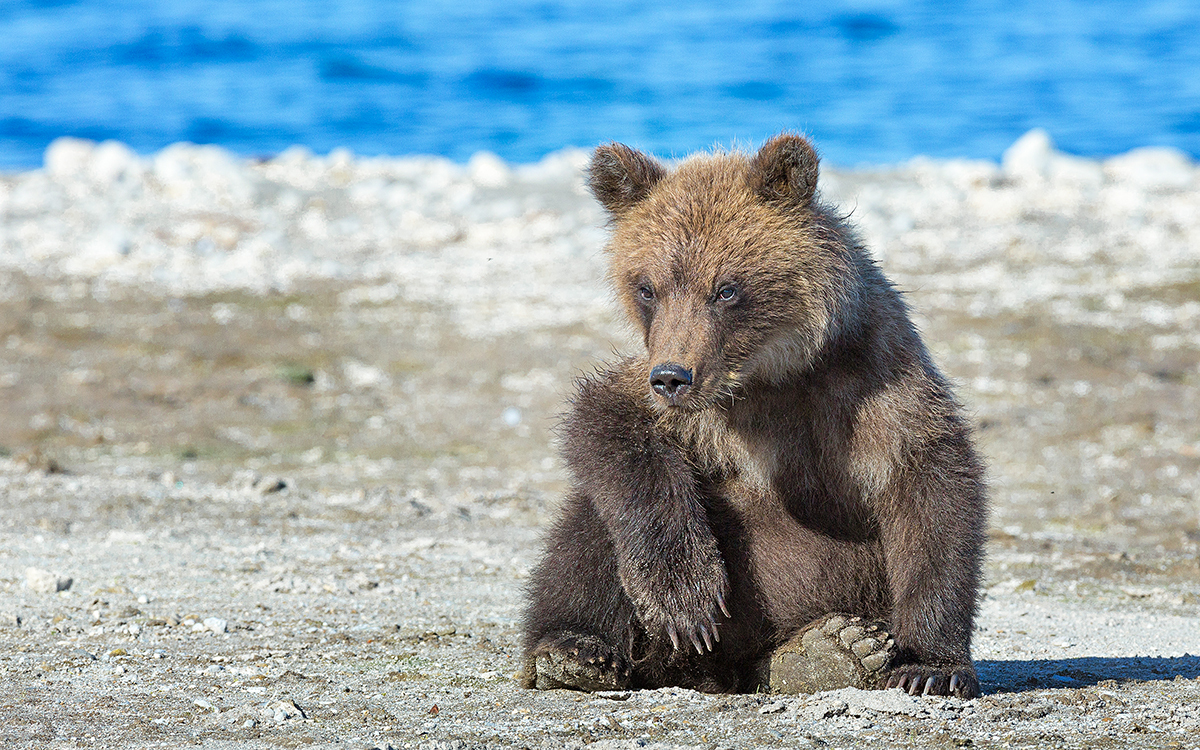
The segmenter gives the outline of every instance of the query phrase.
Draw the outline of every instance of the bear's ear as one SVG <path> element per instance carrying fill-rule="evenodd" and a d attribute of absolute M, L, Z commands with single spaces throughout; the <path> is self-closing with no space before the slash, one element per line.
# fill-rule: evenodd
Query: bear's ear
<path fill-rule="evenodd" d="M 619 143 L 611 143 L 597 147 L 588 170 L 588 183 L 592 193 L 613 216 L 617 216 L 646 197 L 657 182 L 665 176 L 666 172 L 658 162 L 641 152 Z"/>
<path fill-rule="evenodd" d="M 749 179 L 751 189 L 766 201 L 780 201 L 800 205 L 809 205 L 815 193 L 819 174 L 818 157 L 810 142 L 802 136 L 791 134 L 780 134 L 768 140 L 750 162 Z"/>

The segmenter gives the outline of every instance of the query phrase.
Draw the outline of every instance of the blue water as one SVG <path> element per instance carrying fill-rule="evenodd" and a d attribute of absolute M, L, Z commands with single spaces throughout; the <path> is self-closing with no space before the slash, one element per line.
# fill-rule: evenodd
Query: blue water
<path fill-rule="evenodd" d="M 36 167 L 48 142 L 61 135 L 123 140 L 146 154 L 179 140 L 219 144 L 248 156 L 266 156 L 298 143 L 322 153 L 340 145 L 365 155 L 432 153 L 463 160 L 482 148 L 523 163 L 565 146 L 589 146 L 613 138 L 671 156 L 719 143 L 751 145 L 784 128 L 814 135 L 826 159 L 839 164 L 892 163 L 918 154 L 994 158 L 1031 126 L 1046 127 L 1062 150 L 1099 157 L 1146 145 L 1172 145 L 1200 157 L 1200 2 L 1007 0 L 966 2 L 697 2 L 680 9 L 642 2 L 486 0 L 458 3 L 362 0 L 328 3 L 305 0 L 0 0 L 0 170 Z"/>

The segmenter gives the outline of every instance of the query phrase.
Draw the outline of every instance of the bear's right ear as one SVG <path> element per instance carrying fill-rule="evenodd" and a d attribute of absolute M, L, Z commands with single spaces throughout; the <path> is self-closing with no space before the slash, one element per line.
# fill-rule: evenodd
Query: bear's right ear
<path fill-rule="evenodd" d="M 630 207 L 647 197 L 654 185 L 667 174 L 662 166 L 652 158 L 641 152 L 619 143 L 611 143 L 597 147 L 588 170 L 588 184 L 592 193 L 613 216 L 618 216 Z"/>
<path fill-rule="evenodd" d="M 766 201 L 780 201 L 805 206 L 811 202 L 815 193 L 819 174 L 819 159 L 808 139 L 798 135 L 784 133 L 768 140 L 750 162 L 749 179 L 751 189 Z"/>

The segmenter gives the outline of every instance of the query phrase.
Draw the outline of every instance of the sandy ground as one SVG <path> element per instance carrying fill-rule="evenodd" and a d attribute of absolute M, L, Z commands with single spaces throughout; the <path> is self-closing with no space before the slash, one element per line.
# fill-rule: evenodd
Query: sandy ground
<path fill-rule="evenodd" d="M 1099 163 L 1059 155 L 1035 134 L 1014 145 L 1003 164 L 918 162 L 882 171 L 827 171 L 821 189 L 850 212 L 888 272 L 908 293 L 931 347 L 973 414 L 990 468 L 994 517 L 975 655 L 986 695 L 971 702 L 849 690 L 809 697 L 709 696 L 678 690 L 592 695 L 523 691 L 514 684 L 522 584 L 537 554 L 537 539 L 565 485 L 552 431 L 573 377 L 632 342 L 609 308 L 602 278 L 602 216 L 580 191 L 578 152 L 519 169 L 482 155 L 465 168 L 434 160 L 366 160 L 291 152 L 269 163 L 241 163 L 218 151 L 180 147 L 140 160 L 116 145 L 57 144 L 42 171 L 0 177 L 0 686 L 0 743 L 7 747 L 580 747 L 1200 747 L 1200 178 L 1193 164 L 1170 152 L 1140 152 Z"/>

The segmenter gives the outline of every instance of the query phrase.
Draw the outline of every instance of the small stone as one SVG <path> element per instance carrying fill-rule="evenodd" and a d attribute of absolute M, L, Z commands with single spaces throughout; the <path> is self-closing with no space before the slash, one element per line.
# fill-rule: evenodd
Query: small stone
<path fill-rule="evenodd" d="M 631 691 L 597 691 L 594 696 L 610 700 L 619 701 L 627 701 L 632 695 Z M 491 675 L 495 675 L 497 673 L 492 672 Z"/>
<path fill-rule="evenodd" d="M 307 717 L 302 709 L 290 699 L 281 700 L 269 705 L 267 708 L 271 713 L 276 723 L 282 724 L 285 720 L 296 718 L 303 719 Z"/>
<path fill-rule="evenodd" d="M 281 478 L 273 476 L 266 476 L 256 481 L 253 487 L 260 495 L 266 495 L 281 492 L 289 486 L 287 481 Z"/>
<path fill-rule="evenodd" d="M 797 713 L 797 717 L 802 720 L 817 721 L 843 715 L 848 711 L 848 702 L 836 699 L 823 699 L 802 706 Z"/>
<path fill-rule="evenodd" d="M 224 634 L 227 630 L 227 622 L 225 619 L 214 617 L 209 617 L 204 619 L 203 624 L 203 628 L 211 631 L 216 634 Z"/>
<path fill-rule="evenodd" d="M 886 690 L 859 690 L 852 687 L 838 691 L 840 698 L 845 700 L 848 706 L 847 715 L 870 717 L 876 714 L 904 715 L 916 717 L 930 713 L 930 709 L 923 698 L 911 696 L 898 689 Z"/>
<path fill-rule="evenodd" d="M 54 593 L 69 590 L 73 582 L 72 578 L 63 576 L 47 571 L 30 567 L 26 569 L 26 584 L 28 588 L 40 593 Z"/>

